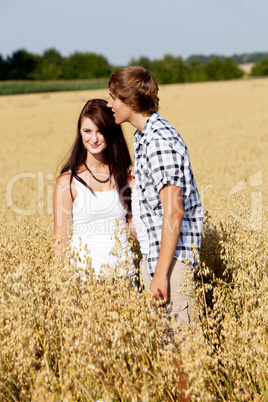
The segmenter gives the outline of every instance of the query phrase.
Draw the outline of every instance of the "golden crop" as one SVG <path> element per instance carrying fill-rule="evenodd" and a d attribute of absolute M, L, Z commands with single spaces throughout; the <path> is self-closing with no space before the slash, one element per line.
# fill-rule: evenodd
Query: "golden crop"
<path fill-rule="evenodd" d="M 116 273 L 104 270 L 102 278 L 98 282 L 94 279 L 89 254 L 87 280 L 82 279 L 77 270 L 66 249 L 66 259 L 61 264 L 53 259 L 53 237 L 52 198 L 57 166 L 72 142 L 78 113 L 87 99 L 95 97 L 108 98 L 107 90 L 0 97 L 1 162 L 0 287 L 0 400 L 7 401 L 191 401 L 268 401 L 268 265 L 267 178 L 268 174 L 267 153 L 267 78 L 229 82 L 165 86 L 160 89 L 161 111 L 181 132 L 189 148 L 193 168 L 204 207 L 206 211 L 199 270 L 197 274 L 195 298 L 198 320 L 196 324 L 183 329 L 174 326 L 176 345 L 166 340 L 167 324 L 162 317 L 161 306 L 153 306 L 149 295 L 131 287 L 127 279 L 116 279 Z M 138 244 L 130 239 L 137 264 L 140 257 Z M 126 134 L 130 145 L 132 131 L 126 126 Z M 186 339 L 181 342 L 181 332 Z"/>

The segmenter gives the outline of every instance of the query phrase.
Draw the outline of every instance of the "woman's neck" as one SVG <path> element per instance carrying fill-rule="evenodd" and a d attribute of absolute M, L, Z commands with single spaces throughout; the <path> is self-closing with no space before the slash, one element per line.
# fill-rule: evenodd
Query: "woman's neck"
<path fill-rule="evenodd" d="M 86 164 L 92 168 L 93 169 L 98 169 L 103 168 L 106 166 L 108 166 L 108 162 L 106 157 L 103 155 L 93 155 L 88 153 L 86 160 Z"/>

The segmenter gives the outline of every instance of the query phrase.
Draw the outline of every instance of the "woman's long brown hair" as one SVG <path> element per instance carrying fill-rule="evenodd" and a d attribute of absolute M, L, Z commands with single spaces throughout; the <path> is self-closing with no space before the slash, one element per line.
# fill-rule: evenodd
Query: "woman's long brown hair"
<path fill-rule="evenodd" d="M 116 124 L 114 119 L 113 112 L 107 106 L 107 101 L 100 99 L 92 99 L 87 102 L 81 112 L 78 121 L 76 138 L 70 152 L 70 154 L 61 170 L 61 174 L 68 171 L 71 171 L 70 185 L 70 189 L 72 197 L 71 184 L 73 177 L 91 190 L 94 195 L 94 192 L 77 173 L 78 168 L 86 162 L 87 152 L 83 144 L 82 137 L 80 131 L 82 118 L 86 117 L 92 120 L 106 140 L 107 146 L 105 151 L 110 170 L 114 177 L 118 193 L 121 201 L 126 208 L 130 211 L 130 190 L 127 184 L 128 169 L 131 164 L 131 160 L 128 148 L 120 125 Z"/>

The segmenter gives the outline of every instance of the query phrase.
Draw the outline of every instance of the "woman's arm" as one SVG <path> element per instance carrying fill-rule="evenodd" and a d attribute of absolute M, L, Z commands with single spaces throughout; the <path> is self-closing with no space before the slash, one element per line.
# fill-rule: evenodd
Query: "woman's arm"
<path fill-rule="evenodd" d="M 129 213 L 127 217 L 127 221 L 129 228 L 130 234 L 136 239 L 137 239 L 137 235 L 133 220 L 133 218 L 132 214 Z"/>
<path fill-rule="evenodd" d="M 70 224 L 72 207 L 72 199 L 70 189 L 70 172 L 65 172 L 58 178 L 55 189 L 54 194 L 53 200 L 54 220 L 54 230 L 55 242 L 54 240 L 55 248 L 55 255 L 61 257 L 61 246 L 62 242 L 67 245 L 68 237 L 68 232 Z"/>

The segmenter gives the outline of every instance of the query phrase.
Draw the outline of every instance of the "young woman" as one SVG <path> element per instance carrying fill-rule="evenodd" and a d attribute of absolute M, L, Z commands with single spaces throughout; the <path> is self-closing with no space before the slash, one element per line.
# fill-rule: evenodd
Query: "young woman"
<path fill-rule="evenodd" d="M 77 267 L 86 268 L 85 255 L 85 246 L 90 251 L 89 255 L 92 260 L 92 266 L 98 278 L 102 266 L 108 264 L 112 267 L 118 267 L 118 276 L 133 275 L 135 269 L 131 252 L 129 249 L 126 231 L 126 222 L 130 214 L 130 190 L 127 185 L 129 169 L 131 165 L 131 160 L 121 127 L 115 123 L 112 111 L 107 106 L 107 102 L 100 99 L 88 100 L 81 112 L 78 121 L 76 138 L 67 161 L 63 168 L 57 181 L 54 196 L 54 219 L 55 251 L 57 257 L 61 255 L 60 239 L 67 245 L 70 226 L 72 221 L 71 247 L 79 252 L 81 262 L 77 262 Z M 126 260 L 131 261 L 127 264 L 131 272 L 126 272 Z"/>

